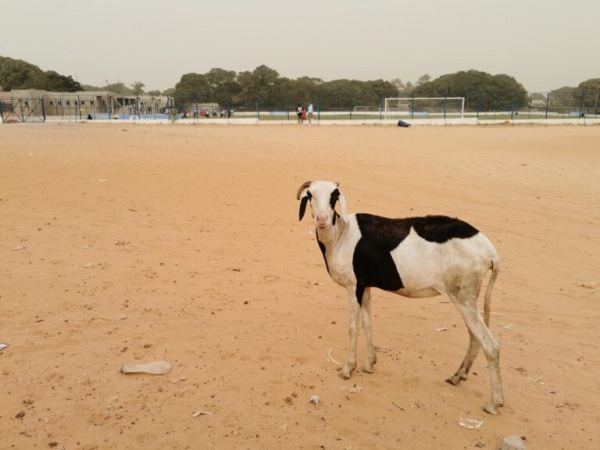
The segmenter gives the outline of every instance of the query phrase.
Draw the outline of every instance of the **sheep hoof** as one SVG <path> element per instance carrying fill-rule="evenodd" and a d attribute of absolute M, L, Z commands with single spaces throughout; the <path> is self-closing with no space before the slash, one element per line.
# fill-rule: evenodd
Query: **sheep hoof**
<path fill-rule="evenodd" d="M 343 379 L 347 380 L 351 378 L 351 374 L 350 373 L 346 373 L 343 371 L 342 370 L 339 374 L 339 376 Z"/>
<path fill-rule="evenodd" d="M 484 411 L 489 414 L 494 415 L 498 415 L 498 405 L 492 402 L 490 402 L 484 407 Z"/>
<path fill-rule="evenodd" d="M 371 374 L 374 373 L 374 369 L 373 365 L 365 365 L 364 369 L 363 367 L 363 372 Z"/>
<path fill-rule="evenodd" d="M 457 386 L 463 381 L 467 379 L 467 377 L 462 375 L 461 375 L 456 374 L 451 377 L 445 380 L 448 383 L 452 385 Z"/>
<path fill-rule="evenodd" d="M 356 366 L 357 365 L 350 365 L 346 364 L 339 374 L 340 377 L 346 380 L 350 379 L 354 370 Z"/>

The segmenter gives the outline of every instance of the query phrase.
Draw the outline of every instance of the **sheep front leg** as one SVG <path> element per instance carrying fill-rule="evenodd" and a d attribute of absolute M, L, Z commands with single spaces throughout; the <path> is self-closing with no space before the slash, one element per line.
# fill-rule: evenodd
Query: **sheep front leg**
<path fill-rule="evenodd" d="M 364 371 L 368 373 L 373 373 L 374 369 L 373 366 L 377 362 L 377 358 L 374 345 L 373 346 L 372 329 L 371 306 L 371 301 L 370 288 L 367 287 L 364 291 L 362 300 L 361 311 L 362 325 L 366 336 L 367 356 L 367 360 L 365 364 Z"/>
<path fill-rule="evenodd" d="M 360 316 L 360 306 L 357 300 L 354 287 L 348 287 L 349 317 L 349 348 L 348 359 L 340 374 L 341 377 L 345 379 L 350 379 L 352 372 L 356 369 L 357 363 L 357 340 Z"/>

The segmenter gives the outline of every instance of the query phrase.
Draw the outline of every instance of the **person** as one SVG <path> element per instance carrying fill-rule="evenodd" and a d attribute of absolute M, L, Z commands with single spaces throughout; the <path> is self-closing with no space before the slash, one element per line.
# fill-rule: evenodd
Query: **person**
<path fill-rule="evenodd" d="M 303 109 L 301 105 L 299 103 L 297 106 L 297 116 L 298 124 L 301 124 L 302 122 L 302 111 Z"/>
<path fill-rule="evenodd" d="M 309 102 L 307 109 L 308 117 L 308 122 L 310 126 L 312 124 L 312 120 L 314 109 L 313 104 Z"/>
<path fill-rule="evenodd" d="M 307 118 L 307 109 L 304 107 L 302 107 L 302 123 L 304 123 L 304 122 Z"/>

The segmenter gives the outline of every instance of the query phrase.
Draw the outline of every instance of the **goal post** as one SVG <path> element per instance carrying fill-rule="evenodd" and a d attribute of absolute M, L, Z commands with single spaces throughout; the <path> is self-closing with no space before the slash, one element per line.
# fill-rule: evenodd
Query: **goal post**
<path fill-rule="evenodd" d="M 445 118 L 449 117 L 458 118 L 464 118 L 464 109 L 465 97 L 403 97 L 401 98 L 385 98 L 383 113 L 385 119 L 410 118 Z"/>

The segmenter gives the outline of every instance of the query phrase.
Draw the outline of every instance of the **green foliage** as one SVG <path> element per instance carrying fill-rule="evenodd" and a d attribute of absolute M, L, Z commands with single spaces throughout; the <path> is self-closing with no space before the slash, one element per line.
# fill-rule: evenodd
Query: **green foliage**
<path fill-rule="evenodd" d="M 108 81 L 106 86 L 99 90 L 104 90 L 108 91 L 127 96 L 132 95 L 132 90 L 126 86 L 125 85 L 124 83 L 120 82 L 109 84 L 108 85 Z"/>
<path fill-rule="evenodd" d="M 517 108 L 526 106 L 529 102 L 525 88 L 512 77 L 503 74 L 495 75 L 473 70 L 469 70 L 441 76 L 435 80 L 423 83 L 414 89 L 413 94 L 420 97 L 465 97 L 465 109 L 470 110 L 495 110 Z"/>
<path fill-rule="evenodd" d="M 281 78 L 277 71 L 263 64 L 251 71 L 237 72 L 214 68 L 203 74 L 192 73 L 184 74 L 174 88 L 166 90 L 161 94 L 175 97 L 175 103 L 180 108 L 198 103 L 217 103 L 223 107 L 242 108 L 254 110 L 257 106 L 261 109 L 294 109 L 297 104 L 305 105 L 310 102 L 323 109 L 348 109 L 357 106 L 379 106 L 385 97 L 413 96 L 424 97 L 466 97 L 465 108 L 472 111 L 503 110 L 527 106 L 531 100 L 542 101 L 545 97 L 529 97 L 523 86 L 512 77 L 504 74 L 494 75 L 474 70 L 464 71 L 443 75 L 433 81 L 428 74 L 422 75 L 414 85 L 410 82 L 404 83 L 400 79 L 364 81 L 342 79 L 325 82 L 318 78 L 303 76 L 296 79 Z M 44 71 L 34 65 L 24 61 L 0 56 L 0 87 L 5 91 L 20 89 L 36 89 L 63 92 L 73 92 L 83 90 L 105 90 L 124 95 L 143 95 L 145 84 L 137 80 L 129 88 L 119 81 L 100 88 L 88 85 L 83 86 L 68 76 L 61 75 L 54 71 Z M 579 105 L 586 108 L 598 108 L 598 94 L 600 90 L 600 77 L 582 82 L 577 88 L 565 87 L 552 91 L 547 99 L 551 106 L 570 105 Z M 161 95 L 159 90 L 148 91 L 148 95 Z"/>
<path fill-rule="evenodd" d="M 322 108 L 346 108 L 356 105 L 379 105 L 384 97 L 398 97 L 398 89 L 393 83 L 382 80 L 368 81 L 346 80 L 335 80 L 327 83 L 320 79 L 306 76 L 293 80 L 279 76 L 278 72 L 262 64 L 252 72 L 247 71 L 236 74 L 222 69 L 211 69 L 207 74 L 185 74 L 175 88 L 174 96 L 176 103 L 180 107 L 198 102 L 203 103 L 217 102 L 221 105 L 254 110 L 257 106 L 261 109 L 294 109 L 297 104 L 306 105 L 310 102 L 317 104 Z"/>
<path fill-rule="evenodd" d="M 71 76 L 67 76 L 61 75 L 54 71 L 42 71 L 39 67 L 24 61 L 0 56 L 0 85 L 4 91 L 9 91 L 21 89 L 35 89 L 62 92 L 74 92 L 82 89 L 82 86 L 77 82 L 73 80 Z"/>
<path fill-rule="evenodd" d="M 140 82 L 141 81 L 137 81 L 132 84 L 131 85 L 131 91 L 132 95 L 138 96 L 146 94 L 144 93 L 146 92 L 142 89 L 145 87 L 144 83 Z"/>
<path fill-rule="evenodd" d="M 576 103 L 584 108 L 592 108 L 596 111 L 600 110 L 599 98 L 600 88 L 600 78 L 593 79 L 590 79 L 579 84 L 579 86 L 572 91 L 572 96 Z"/>
<path fill-rule="evenodd" d="M 188 105 L 194 103 L 204 103 L 208 102 L 209 92 L 208 82 L 206 80 L 204 75 L 189 73 L 182 76 L 180 81 L 176 84 L 174 93 L 175 103 L 181 107 L 184 105 Z"/>

